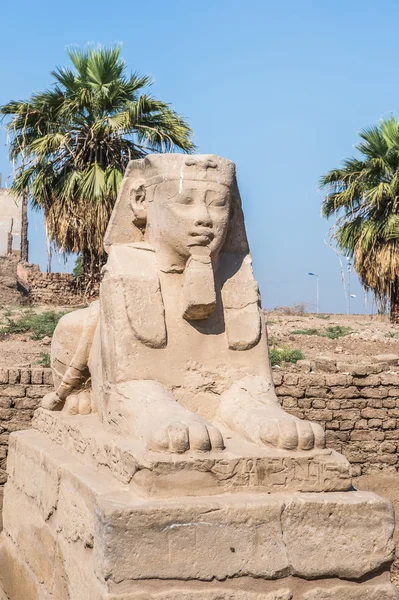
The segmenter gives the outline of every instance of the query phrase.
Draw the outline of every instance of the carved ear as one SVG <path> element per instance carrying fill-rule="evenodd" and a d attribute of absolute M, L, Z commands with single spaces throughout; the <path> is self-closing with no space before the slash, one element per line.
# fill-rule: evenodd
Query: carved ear
<path fill-rule="evenodd" d="M 134 186 L 132 186 L 130 193 L 130 204 L 133 214 L 133 222 L 137 227 L 141 227 L 146 225 L 147 217 L 147 211 L 146 190 L 144 180 L 134 181 Z"/>

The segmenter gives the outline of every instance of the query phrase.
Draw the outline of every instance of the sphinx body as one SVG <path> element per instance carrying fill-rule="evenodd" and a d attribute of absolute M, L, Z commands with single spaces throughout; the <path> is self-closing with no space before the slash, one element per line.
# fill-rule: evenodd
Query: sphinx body
<path fill-rule="evenodd" d="M 78 413 L 97 412 L 102 422 L 126 435 L 144 439 L 148 450 L 174 452 L 222 450 L 225 444 L 218 427 L 221 423 L 245 438 L 259 445 L 272 445 L 279 448 L 308 450 L 324 446 L 324 434 L 320 426 L 292 417 L 282 410 L 275 395 L 268 356 L 267 334 L 261 312 L 258 288 L 254 279 L 233 162 L 211 155 L 186 156 L 173 154 L 151 156 L 129 164 L 104 242 L 109 254 L 100 291 L 100 299 L 88 308 L 63 317 L 55 331 L 52 348 L 52 362 L 56 392 L 44 398 L 43 405 L 48 408 Z"/>

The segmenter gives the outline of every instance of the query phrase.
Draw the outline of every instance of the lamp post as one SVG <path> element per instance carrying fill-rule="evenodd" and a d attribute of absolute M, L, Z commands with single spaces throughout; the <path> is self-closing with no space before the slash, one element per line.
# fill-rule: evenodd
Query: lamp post
<path fill-rule="evenodd" d="M 347 306 L 347 314 L 349 315 L 351 312 L 351 307 L 350 307 L 352 295 L 351 294 L 351 277 L 352 265 L 351 258 L 352 257 L 348 256 L 346 257 L 347 261 L 348 281 L 348 290 L 347 299 L 348 297 Z"/>
<path fill-rule="evenodd" d="M 319 313 L 319 277 L 317 274 L 310 272 L 307 275 L 316 277 L 317 284 L 316 289 L 316 309 L 318 315 Z"/>

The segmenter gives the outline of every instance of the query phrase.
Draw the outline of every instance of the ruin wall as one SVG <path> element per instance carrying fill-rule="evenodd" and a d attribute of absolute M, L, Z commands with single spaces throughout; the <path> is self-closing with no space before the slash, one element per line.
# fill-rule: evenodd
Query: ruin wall
<path fill-rule="evenodd" d="M 34 305 L 77 306 L 84 304 L 85 302 L 83 297 L 76 285 L 76 281 L 72 274 L 66 273 L 53 273 L 41 272 L 38 265 L 20 262 L 17 268 L 17 278 L 19 283 L 26 291 L 30 304 Z"/>
<path fill-rule="evenodd" d="M 278 397 L 286 410 L 302 419 L 318 422 L 326 430 L 327 446 L 343 453 L 351 463 L 354 477 L 373 472 L 396 472 L 399 468 L 399 370 L 382 371 L 381 365 L 361 365 L 352 368 L 351 373 L 298 373 L 286 371 L 273 372 Z M 53 389 L 51 370 L 43 368 L 23 369 L 0 369 L 0 489 L 6 480 L 6 459 L 9 434 L 14 431 L 28 428 L 34 412 L 43 396 Z"/>

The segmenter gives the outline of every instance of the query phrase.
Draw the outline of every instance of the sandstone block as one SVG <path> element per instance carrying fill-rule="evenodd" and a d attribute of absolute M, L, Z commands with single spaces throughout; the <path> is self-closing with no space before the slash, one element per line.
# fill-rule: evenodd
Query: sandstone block
<path fill-rule="evenodd" d="M 337 410 L 341 408 L 341 404 L 342 404 L 339 400 L 333 399 L 335 400 L 328 399 L 326 402 L 326 407 L 333 410 Z"/>
<path fill-rule="evenodd" d="M 284 373 L 284 383 L 285 385 L 294 386 L 298 385 L 298 375 L 290 373 L 286 373 L 285 375 Z"/>
<path fill-rule="evenodd" d="M 324 421 L 328 422 L 332 419 L 333 415 L 332 411 L 327 409 L 313 409 L 308 411 L 307 412 L 306 410 L 305 415 L 308 420 L 317 421 Z"/>
<path fill-rule="evenodd" d="M 363 418 L 372 419 L 383 419 L 387 417 L 388 413 L 387 409 L 367 408 L 366 408 L 361 411 L 361 415 Z"/>
<path fill-rule="evenodd" d="M 374 356 L 373 357 L 373 358 L 376 362 L 381 363 L 386 363 L 389 365 L 398 365 L 399 359 L 399 355 L 395 354 L 379 354 Z"/>
<path fill-rule="evenodd" d="M 10 536 L 39 581 L 42 581 L 48 589 L 51 589 L 52 578 L 54 565 L 53 560 L 56 542 L 56 532 L 55 528 L 51 528 L 44 520 L 36 504 L 27 496 L 15 488 L 11 482 L 8 482 L 6 491 L 7 501 L 4 506 L 3 513 L 3 520 L 6 525 L 8 535 Z M 29 515 L 29 527 L 26 527 L 26 523 L 20 518 L 22 514 Z"/>
<path fill-rule="evenodd" d="M 285 397 L 279 398 L 282 400 L 282 404 L 284 408 L 290 409 L 295 408 L 297 407 L 298 403 L 296 398 L 289 397 L 283 396 Z"/>
<path fill-rule="evenodd" d="M 300 360 L 296 363 L 297 369 L 298 367 L 300 371 L 306 373 L 310 373 L 311 369 L 311 361 L 307 360 Z"/>
<path fill-rule="evenodd" d="M 16 384 L 18 385 L 10 385 L 6 387 L 1 387 L 0 390 L 0 396 L 5 396 L 13 398 L 24 397 L 26 388 L 24 385 Z"/>
<path fill-rule="evenodd" d="M 298 387 L 292 386 L 281 385 L 278 389 L 278 392 L 279 396 L 290 396 L 296 398 L 303 398 L 305 394 L 304 390 Z"/>
<path fill-rule="evenodd" d="M 360 419 L 360 410 L 358 409 L 349 409 L 347 410 L 343 409 L 341 410 L 333 411 L 333 415 L 334 419 L 341 420 L 356 420 Z"/>
<path fill-rule="evenodd" d="M 384 367 L 380 364 L 375 364 L 355 365 L 351 363 L 338 363 L 338 370 L 342 372 L 351 374 L 354 376 L 364 376 L 381 373 Z"/>
<path fill-rule="evenodd" d="M 382 427 L 384 430 L 389 429 L 395 429 L 397 425 L 397 420 L 395 419 L 387 419 L 382 422 Z"/>
<path fill-rule="evenodd" d="M 43 369 L 39 368 L 35 368 L 31 370 L 31 380 L 32 384 L 39 385 L 43 384 Z"/>
<path fill-rule="evenodd" d="M 384 408 L 388 408 L 391 409 L 396 407 L 396 400 L 393 398 L 385 398 L 387 399 L 383 399 L 382 405 Z"/>
<path fill-rule="evenodd" d="M 370 429 L 377 428 L 382 428 L 382 423 L 383 423 L 382 419 L 369 419 L 368 424 Z"/>
<path fill-rule="evenodd" d="M 275 386 L 279 386 L 282 384 L 283 380 L 283 376 L 281 373 L 274 371 L 272 371 L 272 373 L 273 381 Z"/>
<path fill-rule="evenodd" d="M 344 386 L 351 385 L 353 380 L 353 377 L 349 375 L 342 373 L 338 373 L 336 374 L 326 375 L 325 378 L 325 382 L 328 387 L 340 386 Z"/>
<path fill-rule="evenodd" d="M 308 375 L 303 375 L 298 377 L 298 386 L 306 388 L 307 387 L 324 387 L 326 379 L 324 375 L 312 373 Z"/>
<path fill-rule="evenodd" d="M 333 396 L 334 398 L 345 399 L 356 398 L 360 396 L 359 390 L 354 386 L 340 387 L 336 387 L 332 388 Z"/>
<path fill-rule="evenodd" d="M 46 394 L 47 394 L 49 390 L 47 386 L 39 385 L 35 385 L 33 386 L 29 386 L 26 391 L 26 395 L 31 398 L 41 398 Z"/>
<path fill-rule="evenodd" d="M 43 369 L 43 383 L 44 385 L 48 385 L 52 387 L 54 386 L 53 377 L 51 369 L 47 368 L 48 369 Z"/>
<path fill-rule="evenodd" d="M 354 429 L 355 423 L 354 421 L 350 420 L 342 420 L 340 423 L 340 430 L 345 431 Z"/>
<path fill-rule="evenodd" d="M 305 593 L 302 600 L 397 600 L 399 594 L 392 584 L 387 582 L 382 584 L 377 584 L 369 583 L 364 586 L 355 586 L 347 584 L 334 585 L 328 588 L 319 586 L 318 588 Z"/>
<path fill-rule="evenodd" d="M 353 495 L 343 494 L 308 496 L 305 501 L 301 498 L 293 499 L 286 506 L 282 516 L 282 525 L 284 537 L 287 543 L 287 553 L 293 568 L 293 573 L 306 578 L 313 578 L 321 575 L 336 576 L 352 579 L 357 579 L 367 572 L 373 571 L 386 561 L 392 558 L 394 551 L 393 544 L 389 542 L 394 520 L 393 509 L 387 502 L 370 493 L 353 492 Z M 366 516 L 365 506 L 373 507 L 371 523 Z M 321 547 L 323 547 L 323 568 L 319 560 Z M 348 534 L 352 542 L 349 548 L 346 541 Z M 371 546 L 375 552 L 368 552 Z M 359 555 L 355 558 L 358 551 Z"/>
<path fill-rule="evenodd" d="M 1 368 L 0 371 L 0 384 L 7 384 L 8 382 L 9 377 L 8 376 L 8 369 Z"/>
<path fill-rule="evenodd" d="M 393 372 L 389 373 L 381 373 L 380 377 L 381 383 L 382 385 L 393 386 L 399 386 L 399 372 Z"/>
<path fill-rule="evenodd" d="M 397 448 L 397 444 L 391 441 L 383 441 L 381 445 L 381 452 L 384 453 L 392 454 L 396 452 Z"/>
<path fill-rule="evenodd" d="M 326 357 L 319 356 L 314 358 L 314 369 L 320 371 L 332 373 L 335 373 L 337 370 L 337 362 L 333 359 L 326 358 Z"/>
<path fill-rule="evenodd" d="M 373 374 L 375 375 L 371 375 L 363 377 L 354 377 L 353 380 L 353 385 L 360 387 L 375 386 L 379 386 L 382 382 L 382 377 L 387 377 L 387 375 L 381 375 Z"/>
<path fill-rule="evenodd" d="M 388 396 L 388 391 L 386 387 L 363 387 L 361 393 L 363 397 L 370 398 L 384 398 Z"/>
<path fill-rule="evenodd" d="M 355 425 L 355 429 L 367 429 L 368 425 L 368 421 L 365 419 L 360 419 L 356 421 Z"/>
<path fill-rule="evenodd" d="M 326 402 L 324 399 L 320 399 L 316 398 L 317 399 L 312 400 L 312 408 L 318 409 L 322 409 L 326 408 Z"/>
<path fill-rule="evenodd" d="M 20 374 L 20 383 L 23 384 L 30 384 L 31 382 L 31 370 L 29 369 L 21 369 Z"/>
<path fill-rule="evenodd" d="M 8 372 L 8 383 L 11 385 L 13 385 L 19 382 L 20 377 L 20 373 L 19 369 L 9 369 Z"/>
<path fill-rule="evenodd" d="M 309 387 L 307 388 L 306 389 L 306 396 L 309 397 L 323 398 L 327 398 L 330 396 L 328 388 L 324 387 L 325 388 L 317 387 Z"/>
<path fill-rule="evenodd" d="M 383 441 L 385 438 L 385 434 L 383 432 L 363 430 L 356 430 L 352 432 L 351 431 L 350 439 L 356 441 L 363 441 L 370 440 Z"/>

